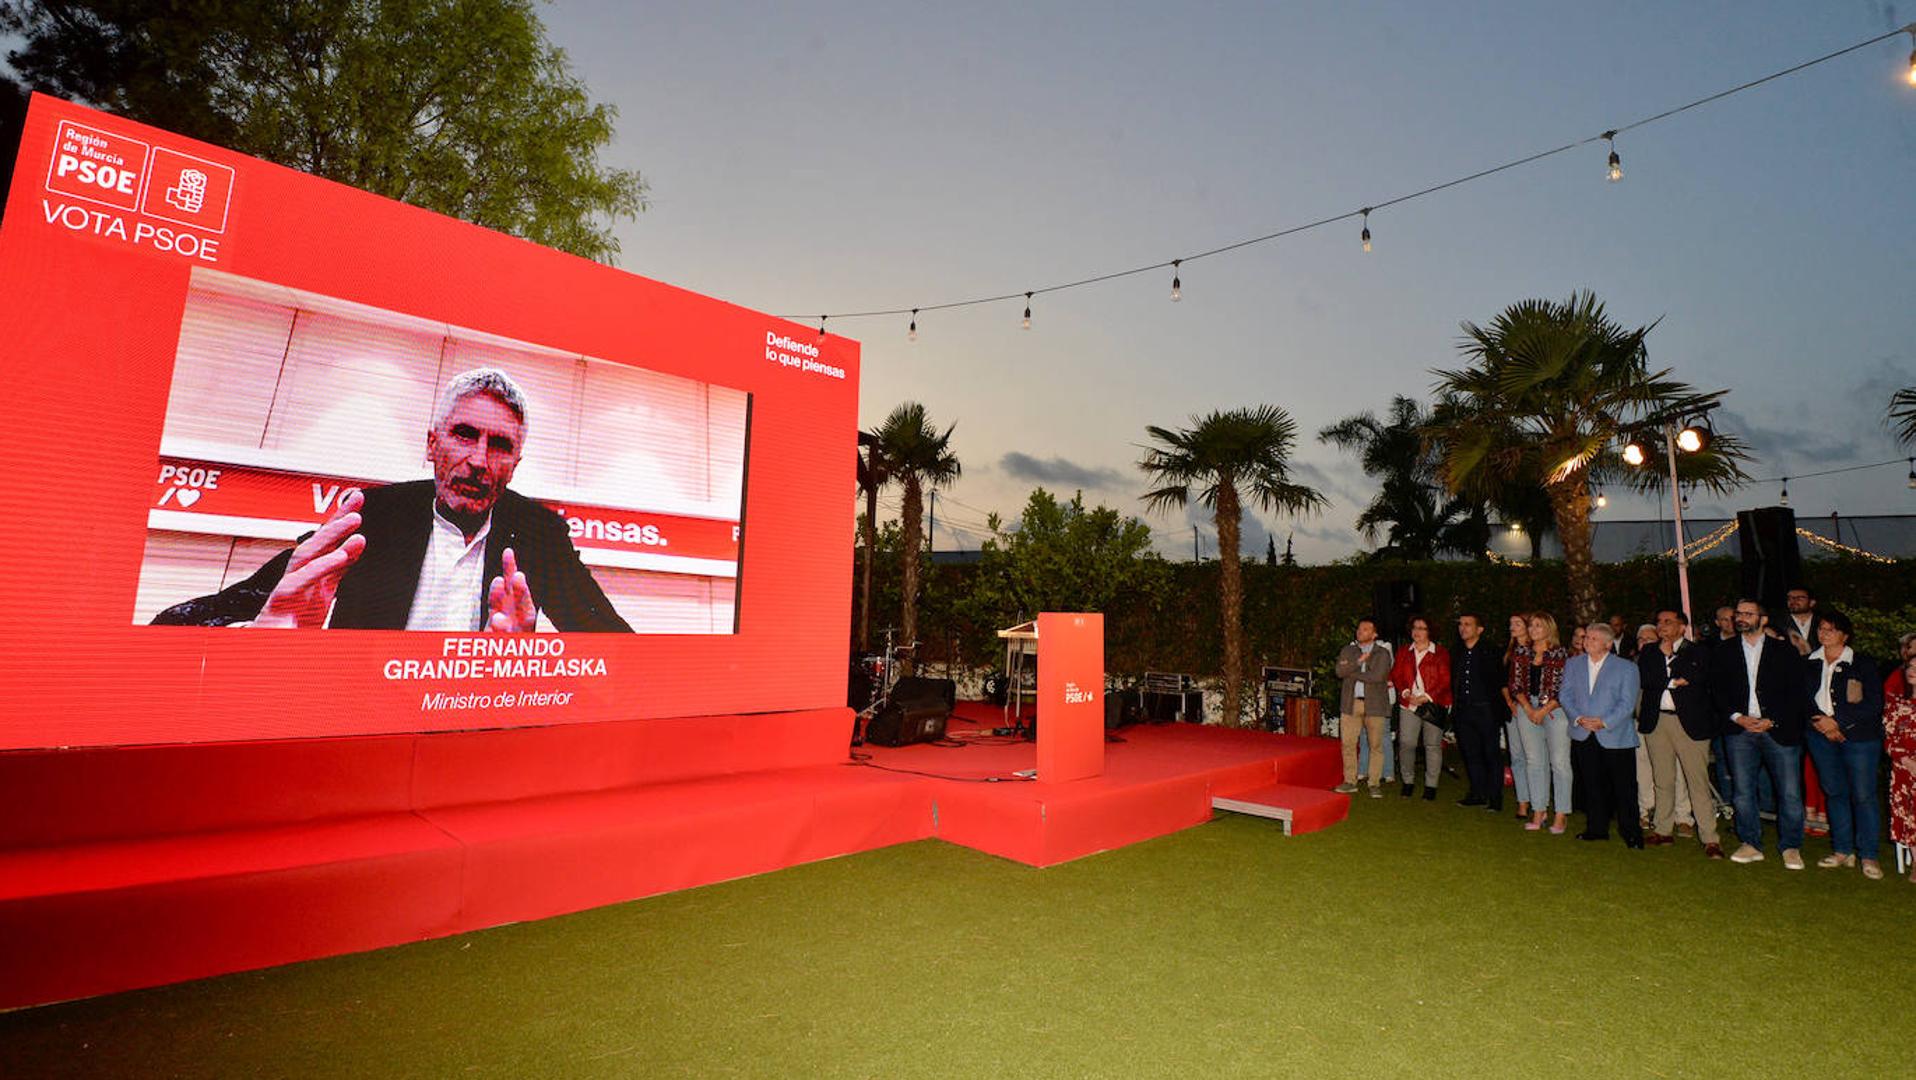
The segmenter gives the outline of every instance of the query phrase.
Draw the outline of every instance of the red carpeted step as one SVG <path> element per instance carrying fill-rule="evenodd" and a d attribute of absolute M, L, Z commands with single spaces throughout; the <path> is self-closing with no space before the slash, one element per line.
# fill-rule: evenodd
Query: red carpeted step
<path fill-rule="evenodd" d="M 1287 833 L 1295 835 L 1322 829 L 1345 819 L 1349 811 L 1350 800 L 1347 795 L 1333 791 L 1287 784 L 1273 784 L 1226 796 L 1217 794 L 1212 801 L 1214 808 L 1276 819 L 1285 822 Z"/>

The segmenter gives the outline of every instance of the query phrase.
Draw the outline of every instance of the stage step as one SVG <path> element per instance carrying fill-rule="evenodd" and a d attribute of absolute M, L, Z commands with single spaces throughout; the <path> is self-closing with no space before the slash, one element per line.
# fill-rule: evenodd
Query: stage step
<path fill-rule="evenodd" d="M 1211 798 L 1214 809 L 1275 819 L 1281 822 L 1287 835 L 1302 834 L 1319 830 L 1346 819 L 1351 801 L 1347 795 L 1333 791 L 1287 784 L 1273 784 L 1227 796 L 1218 795 Z"/>

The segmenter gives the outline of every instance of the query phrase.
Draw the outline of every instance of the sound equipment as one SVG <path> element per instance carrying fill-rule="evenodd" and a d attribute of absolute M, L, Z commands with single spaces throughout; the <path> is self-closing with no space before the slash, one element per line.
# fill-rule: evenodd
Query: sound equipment
<path fill-rule="evenodd" d="M 891 699 L 895 701 L 920 702 L 941 702 L 948 713 L 955 708 L 956 688 L 954 680 L 912 676 L 899 679 L 892 689 Z"/>
<path fill-rule="evenodd" d="M 1105 730 L 1112 730 L 1140 722 L 1147 718 L 1142 699 L 1142 692 L 1134 690 L 1106 691 L 1105 703 Z"/>
<path fill-rule="evenodd" d="M 1421 589 L 1414 580 L 1393 580 L 1374 584 L 1374 615 L 1378 622 L 1379 638 L 1393 645 L 1408 638 L 1408 619 L 1421 610 Z"/>
<path fill-rule="evenodd" d="M 944 739 L 950 709 L 940 700 L 901 701 L 895 697 L 871 717 L 865 732 L 865 741 L 878 746 L 895 747 Z"/>
<path fill-rule="evenodd" d="M 1772 622 L 1781 619 L 1787 591 L 1804 583 L 1794 513 L 1789 507 L 1772 506 L 1739 512 L 1737 518 L 1741 565 L 1741 582 L 1744 595 L 1759 600 L 1770 611 Z"/>

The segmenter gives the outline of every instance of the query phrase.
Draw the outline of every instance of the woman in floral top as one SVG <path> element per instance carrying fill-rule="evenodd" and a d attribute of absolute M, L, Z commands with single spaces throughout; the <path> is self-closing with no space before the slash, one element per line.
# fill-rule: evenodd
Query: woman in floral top
<path fill-rule="evenodd" d="M 1884 751 L 1890 762 L 1890 835 L 1893 842 L 1908 848 L 1916 848 L 1916 698 L 1910 695 L 1916 685 L 1916 659 L 1910 659 L 1901 668 L 1902 684 L 1886 694 L 1884 714 Z M 1916 884 L 1916 867 L 1912 867 L 1910 880 Z"/>
<path fill-rule="evenodd" d="M 1515 716 L 1527 767 L 1527 790 L 1534 814 L 1525 829 L 1534 831 L 1542 829 L 1549 811 L 1555 812 L 1549 828 L 1553 834 L 1562 834 L 1566 829 L 1571 800 L 1571 776 L 1569 718 L 1558 704 L 1563 668 L 1568 655 L 1560 643 L 1556 621 L 1547 613 L 1536 613 L 1528 621 L 1529 645 L 1512 657 L 1509 688 L 1517 707 Z"/>

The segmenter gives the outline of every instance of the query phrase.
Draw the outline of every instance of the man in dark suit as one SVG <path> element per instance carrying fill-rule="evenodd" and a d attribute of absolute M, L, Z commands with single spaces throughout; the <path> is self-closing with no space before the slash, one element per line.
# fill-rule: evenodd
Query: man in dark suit
<path fill-rule="evenodd" d="M 434 478 L 349 493 L 326 523 L 244 581 L 213 595 L 173 606 L 154 619 L 156 624 L 522 632 L 534 630 L 541 612 L 560 630 L 631 631 L 578 557 L 563 517 L 506 488 L 523 454 L 526 399 L 509 377 L 495 369 L 477 369 L 454 377 L 444 390 L 425 443 Z"/>
<path fill-rule="evenodd" d="M 1716 726 L 1710 698 L 1706 647 L 1687 639 L 1688 620 L 1682 611 L 1663 609 L 1656 614 L 1657 646 L 1643 648 L 1638 657 L 1641 691 L 1637 726 L 1648 751 L 1655 797 L 1652 831 L 1645 841 L 1650 847 L 1674 843 L 1675 792 L 1680 781 L 1687 786 L 1705 856 L 1716 861 L 1725 856 L 1719 843 L 1707 770 L 1708 748 Z"/>
<path fill-rule="evenodd" d="M 1744 598 L 1736 603 L 1734 618 L 1738 637 L 1719 646 L 1713 656 L 1711 684 L 1713 705 L 1731 762 L 1734 788 L 1735 826 L 1740 845 L 1731 858 L 1736 863 L 1762 861 L 1762 823 L 1758 814 L 1758 769 L 1768 772 L 1776 792 L 1779 845 L 1785 867 L 1802 869 L 1801 846 L 1805 824 L 1802 760 L 1807 701 L 1803 659 L 1789 643 L 1767 635 L 1768 613 L 1758 601 Z"/>
<path fill-rule="evenodd" d="M 1503 775 L 1502 760 L 1497 745 L 1503 719 L 1498 710 L 1503 703 L 1498 691 L 1507 678 L 1500 653 L 1494 650 L 1485 635 L 1482 617 L 1472 611 L 1458 616 L 1459 644 L 1449 652 L 1454 728 L 1469 784 L 1469 794 L 1458 803 L 1463 806 L 1482 806 L 1494 813 L 1502 813 Z"/>

